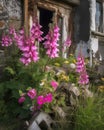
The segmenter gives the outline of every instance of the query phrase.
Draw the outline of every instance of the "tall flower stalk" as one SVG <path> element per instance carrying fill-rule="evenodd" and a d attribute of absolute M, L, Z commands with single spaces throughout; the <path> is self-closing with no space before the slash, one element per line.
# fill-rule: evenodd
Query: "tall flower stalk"
<path fill-rule="evenodd" d="M 84 58 L 81 54 L 77 57 L 76 68 L 76 72 L 80 73 L 79 74 L 79 79 L 78 83 L 81 85 L 85 85 L 89 83 L 89 77 L 86 70 L 84 59 Z"/>
<path fill-rule="evenodd" d="M 37 41 L 36 40 L 39 42 L 41 42 L 44 38 L 42 36 L 43 32 L 41 30 L 42 26 L 39 24 L 37 19 L 34 19 L 32 26 L 30 30 L 30 36 L 33 40 Z"/>
<path fill-rule="evenodd" d="M 2 38 L 2 46 L 7 46 L 5 47 L 11 46 L 12 42 L 12 40 L 8 35 L 4 35 Z"/>
<path fill-rule="evenodd" d="M 59 28 L 56 24 L 53 28 L 53 31 L 51 28 L 48 34 L 46 35 L 45 40 L 47 41 L 44 42 L 44 46 L 47 50 L 46 49 L 46 54 L 47 54 L 49 58 L 55 58 L 59 56 L 58 52 L 59 54 L 59 49 L 58 48 L 59 44 L 58 43 L 60 34 L 59 33 Z"/>
<path fill-rule="evenodd" d="M 59 51 L 58 47 L 59 45 L 58 43 L 60 34 L 59 33 L 59 27 L 56 25 L 52 27 L 54 28 L 50 28 L 49 32 L 44 39 L 42 36 L 43 32 L 41 30 L 42 26 L 39 24 L 37 19 L 36 18 L 33 22 L 33 24 L 30 30 L 30 35 L 27 37 L 25 34 L 24 29 L 21 29 L 17 34 L 14 28 L 10 29 L 10 37 L 9 35 L 5 36 L 3 36 L 2 41 L 2 46 L 9 46 L 13 43 L 11 42 L 14 41 L 17 47 L 18 47 L 22 54 L 21 53 L 22 57 L 21 56 L 20 60 L 23 64 L 27 65 L 32 62 L 37 62 L 39 59 L 39 55 L 37 46 L 37 42 L 42 42 L 40 41 L 45 40 L 44 45 L 44 46 L 46 49 L 46 54 L 47 54 L 49 58 L 55 58 L 59 56 Z"/>
<path fill-rule="evenodd" d="M 79 55 L 77 58 L 76 67 L 76 72 L 78 72 L 78 73 L 82 72 L 85 66 L 85 64 L 83 56 Z"/>
<path fill-rule="evenodd" d="M 8 46 L 12 45 L 13 41 L 14 41 L 16 45 L 19 49 L 21 52 L 21 56 L 20 61 L 25 65 L 27 65 L 32 62 L 37 62 L 39 60 L 39 56 L 38 49 L 36 43 L 42 41 L 43 39 L 41 35 L 44 33 L 41 30 L 41 25 L 39 24 L 37 19 L 35 19 L 32 26 L 30 31 L 30 35 L 27 37 L 25 34 L 24 29 L 22 29 L 17 33 L 14 28 L 11 28 L 9 32 L 10 32 L 10 35 L 3 36 L 2 41 L 2 46 Z"/>
<path fill-rule="evenodd" d="M 78 83 L 82 85 L 88 84 L 89 82 L 89 77 L 85 69 L 80 73 L 80 74 Z"/>

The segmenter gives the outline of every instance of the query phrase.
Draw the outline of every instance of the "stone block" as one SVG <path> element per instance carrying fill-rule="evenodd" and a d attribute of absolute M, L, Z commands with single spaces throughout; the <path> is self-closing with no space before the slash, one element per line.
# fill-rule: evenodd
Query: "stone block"
<path fill-rule="evenodd" d="M 5 27 L 5 21 L 4 20 L 0 20 L 0 29 L 4 29 Z"/>
<path fill-rule="evenodd" d="M 98 66 L 98 74 L 102 75 L 103 77 L 104 75 L 104 64 L 102 64 Z"/>
<path fill-rule="evenodd" d="M 10 28 L 11 26 L 15 27 L 16 30 L 20 29 L 23 25 L 22 26 L 23 22 L 24 21 L 17 19 L 10 19 L 8 23 Z"/>
<path fill-rule="evenodd" d="M 5 11 L 1 12 L 0 13 L 0 20 L 7 20 L 8 18 L 8 13 Z"/>
<path fill-rule="evenodd" d="M 0 6 L 0 13 L 4 12 L 3 11 L 3 8 L 1 4 Z"/>
<path fill-rule="evenodd" d="M 53 126 L 50 126 L 54 123 L 53 122 L 50 116 L 44 112 L 40 112 L 37 116 L 33 117 L 33 118 L 29 126 L 28 130 L 51 130 L 52 128 L 51 127 Z"/>
<path fill-rule="evenodd" d="M 35 121 L 29 126 L 28 130 L 41 130 L 36 122 Z"/>

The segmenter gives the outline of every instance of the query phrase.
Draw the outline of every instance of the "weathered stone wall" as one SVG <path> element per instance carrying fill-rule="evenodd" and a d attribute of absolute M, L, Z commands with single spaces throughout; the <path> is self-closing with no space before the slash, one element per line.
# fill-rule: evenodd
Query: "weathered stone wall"
<path fill-rule="evenodd" d="M 5 30 L 7 28 L 8 24 L 8 19 L 9 19 L 7 11 L 4 5 L 4 4 L 3 0 L 0 0 L 0 38 L 4 29 Z"/>
<path fill-rule="evenodd" d="M 8 29 L 9 26 L 13 26 L 17 28 L 17 29 L 21 27 L 23 24 L 23 13 L 22 9 L 23 11 L 22 7 L 23 9 L 23 4 L 22 0 L 0 0 L 0 37 L 4 31 Z"/>
<path fill-rule="evenodd" d="M 12 26 L 13 26 L 17 29 L 19 29 L 22 25 L 23 27 L 23 8 L 22 10 L 23 6 L 23 0 L 0 0 L 0 67 L 3 63 L 3 59 L 6 59 L 2 57 L 4 57 L 4 52 L 2 47 L 1 46 L 1 40 L 3 33 L 7 32 L 9 27 Z"/>

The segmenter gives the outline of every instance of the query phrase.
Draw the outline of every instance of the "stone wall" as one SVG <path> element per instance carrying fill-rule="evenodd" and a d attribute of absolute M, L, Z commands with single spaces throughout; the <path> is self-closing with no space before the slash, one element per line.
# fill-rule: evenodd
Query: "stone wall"
<path fill-rule="evenodd" d="M 3 56 L 4 56 L 4 52 L 2 47 L 1 44 L 1 40 L 3 33 L 6 33 L 7 32 L 9 27 L 12 26 L 13 26 L 17 29 L 19 29 L 22 25 L 23 27 L 23 0 L 0 0 L 0 58 L 1 56 L 0 61 L 0 65 L 2 65 L 2 59 L 4 59 Z"/>
<path fill-rule="evenodd" d="M 23 1 L 21 0 L 0 0 L 0 38 L 2 34 L 2 33 L 6 31 L 7 29 L 8 31 L 8 27 L 11 26 L 15 26 L 18 30 L 23 24 Z"/>
<path fill-rule="evenodd" d="M 0 39 L 3 31 L 4 30 L 7 28 L 8 24 L 8 20 L 9 18 L 6 8 L 5 8 L 3 0 L 0 0 Z"/>

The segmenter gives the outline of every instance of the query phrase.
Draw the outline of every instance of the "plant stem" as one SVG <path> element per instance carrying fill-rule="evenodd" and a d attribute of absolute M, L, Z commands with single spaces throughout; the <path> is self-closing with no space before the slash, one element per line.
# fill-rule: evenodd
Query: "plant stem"
<path fill-rule="evenodd" d="M 44 73 L 46 68 L 46 67 L 50 59 L 49 56 L 44 66 L 43 71 Z"/>

